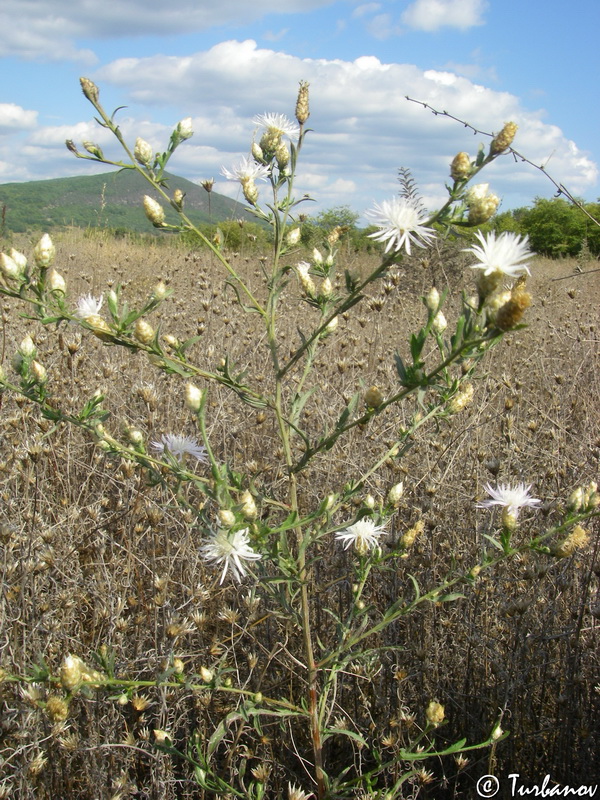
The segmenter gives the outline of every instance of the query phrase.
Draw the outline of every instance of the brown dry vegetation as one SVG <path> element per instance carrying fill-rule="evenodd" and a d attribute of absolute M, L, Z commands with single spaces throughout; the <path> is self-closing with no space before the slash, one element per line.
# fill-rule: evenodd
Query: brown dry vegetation
<path fill-rule="evenodd" d="M 89 661 L 102 647 L 114 652 L 117 675 L 151 681 L 177 657 L 183 660 L 186 673 L 228 667 L 234 684 L 279 697 L 290 696 L 303 675 L 295 658 L 298 633 L 267 613 L 258 590 L 225 583 L 201 561 L 198 551 L 203 536 L 192 513 L 180 510 L 172 491 L 145 485 L 141 470 L 106 455 L 77 429 L 52 430 L 32 403 L 4 394 L 0 424 L 1 665 L 21 674 L 42 656 L 54 674 L 68 652 Z M 529 554 L 487 572 L 454 603 L 428 604 L 388 629 L 377 644 L 396 648 L 358 664 L 339 685 L 336 716 L 379 740 L 384 753 L 401 746 L 412 724 L 423 724 L 424 710 L 433 698 L 444 704 L 449 722 L 437 734 L 440 745 L 466 735 L 470 743 L 486 738 L 500 711 L 510 736 L 491 751 L 475 751 L 461 771 L 452 760 L 424 762 L 436 780 L 407 788 L 405 797 L 472 797 L 480 774 L 518 772 L 531 784 L 549 772 L 555 781 L 576 786 L 600 781 L 595 749 L 600 731 L 598 540 L 596 522 L 587 549 L 563 560 Z M 367 490 L 378 500 L 401 479 L 406 491 L 389 532 L 393 542 L 422 517 L 426 528 L 402 564 L 369 587 L 374 616 L 398 596 L 411 593 L 410 573 L 427 589 L 453 568 L 476 565 L 495 516 L 474 507 L 487 481 L 526 482 L 543 502 L 542 512 L 523 512 L 522 533 L 539 531 L 556 519 L 574 487 L 598 478 L 600 390 L 598 308 L 600 273 L 575 275 L 574 262 L 536 260 L 529 286 L 535 300 L 527 315 L 528 328 L 509 335 L 482 365 L 472 405 L 438 429 L 422 429 L 402 461 L 385 463 L 368 481 Z M 217 694 L 151 687 L 120 705 L 117 692 L 94 691 L 72 699 L 67 720 L 56 722 L 43 708 L 49 689 L 1 684 L 0 798 L 203 798 L 188 766 L 153 749 L 153 729 L 167 730 L 182 750 L 194 735 L 208 737 L 233 703 Z M 201 332 L 192 360 L 211 368 L 226 354 L 259 383 L 269 380 L 265 350 L 252 316 L 241 316 L 211 256 L 159 243 L 143 246 L 71 233 L 56 238 L 58 269 L 66 278 L 71 296 L 105 291 L 110 281 L 123 283 L 133 305 L 162 277 L 176 293 L 150 320 L 181 339 Z M 433 284 L 451 290 L 445 314 L 451 320 L 460 288 L 470 286 L 459 255 L 444 253 L 442 258 L 404 262 L 392 279 L 348 315 L 323 347 L 317 367 L 318 390 L 306 409 L 307 424 L 316 430 L 337 417 L 353 392 L 376 383 L 384 395 L 397 385 L 392 353 L 406 352 L 408 336 L 425 318 L 420 296 Z M 3 300 L 5 365 L 26 331 L 33 334 L 54 395 L 65 407 L 77 408 L 99 388 L 106 393 L 107 428 L 119 438 L 125 423 L 139 428 L 150 441 L 165 432 L 195 434 L 179 377 L 159 375 L 144 356 L 105 346 L 74 328 L 57 332 L 18 319 L 18 306 Z M 256 492 L 276 496 L 284 478 L 274 420 L 221 389 L 211 388 L 209 434 L 215 453 L 249 478 Z M 273 721 L 258 734 L 250 726 L 234 725 L 220 765 L 225 775 L 265 763 L 271 768 L 268 797 L 283 797 L 289 779 L 311 786 L 296 754 L 311 759 L 305 731 Z M 304 476 L 302 501 L 307 507 L 365 471 L 414 411 L 412 406 L 384 415 L 351 434 Z M 327 545 L 313 567 L 317 634 L 326 641 L 333 623 L 319 608 L 340 608 L 351 600 L 349 553 Z M 293 281 L 285 299 L 287 334 L 292 350 L 310 309 L 298 303 Z M 343 737 L 328 740 L 327 763 L 364 765 Z M 260 285 L 259 261 L 240 253 L 233 262 L 251 284 Z M 361 271 L 365 257 L 347 252 L 339 265 Z"/>

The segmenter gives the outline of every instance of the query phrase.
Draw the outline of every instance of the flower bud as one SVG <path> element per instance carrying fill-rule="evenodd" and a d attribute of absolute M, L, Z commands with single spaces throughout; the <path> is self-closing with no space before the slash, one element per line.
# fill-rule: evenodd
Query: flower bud
<path fill-rule="evenodd" d="M 309 273 L 310 265 L 306 262 L 303 261 L 298 263 L 297 268 L 297 272 L 300 284 L 305 294 L 310 298 L 315 298 L 317 293 L 315 285 L 313 280 Z"/>
<path fill-rule="evenodd" d="M 36 360 L 32 360 L 30 367 L 30 373 L 33 378 L 37 384 L 42 385 L 47 382 L 48 377 L 47 372 L 45 368 L 41 363 Z"/>
<path fill-rule="evenodd" d="M 209 683 L 213 680 L 214 674 L 211 670 L 201 665 L 199 672 L 201 678 L 204 683 Z"/>
<path fill-rule="evenodd" d="M 471 159 L 468 153 L 464 152 L 459 152 L 454 158 L 451 164 L 450 174 L 453 180 L 456 181 L 466 180 L 470 175 L 472 171 Z"/>
<path fill-rule="evenodd" d="M 301 235 L 301 231 L 299 226 L 288 231 L 286 235 L 286 242 L 288 246 L 293 246 L 297 245 L 300 240 Z"/>
<path fill-rule="evenodd" d="M 582 508 L 584 503 L 584 491 L 582 487 L 577 487 L 571 494 L 567 502 L 567 506 L 569 510 L 575 513 L 579 512 Z"/>
<path fill-rule="evenodd" d="M 192 117 L 186 117 L 179 122 L 176 127 L 176 131 L 179 136 L 180 140 L 187 140 L 193 136 Z"/>
<path fill-rule="evenodd" d="M 33 251 L 34 259 L 38 267 L 42 268 L 46 268 L 52 264 L 55 256 L 55 248 L 49 235 L 46 232 L 35 246 Z"/>
<path fill-rule="evenodd" d="M 84 77 L 80 77 L 80 84 L 85 97 L 91 102 L 95 105 L 98 103 L 99 97 L 99 91 L 97 86 L 90 80 Z"/>
<path fill-rule="evenodd" d="M 165 221 L 165 214 L 164 210 L 160 204 L 150 196 L 146 195 L 143 201 L 143 205 L 145 213 L 150 222 L 156 227 L 161 227 Z"/>
<path fill-rule="evenodd" d="M 90 141 L 83 141 L 82 144 L 85 150 L 95 157 L 99 159 L 104 159 L 103 152 L 99 146 L 95 143 Z"/>
<path fill-rule="evenodd" d="M 48 273 L 47 280 L 47 285 L 51 292 L 55 292 L 63 294 L 66 294 L 66 283 L 63 277 L 53 268 L 51 268 Z"/>
<path fill-rule="evenodd" d="M 62 686 L 69 692 L 73 691 L 83 680 L 82 669 L 85 665 L 79 657 L 70 655 L 64 659 L 60 672 L 60 678 Z"/>
<path fill-rule="evenodd" d="M 259 194 L 257 188 L 253 179 L 247 179 L 242 182 L 242 188 L 243 194 L 248 203 L 252 205 L 256 205 L 258 198 Z"/>
<path fill-rule="evenodd" d="M 332 283 L 329 277 L 326 277 L 323 281 L 321 285 L 320 294 L 322 297 L 327 298 L 331 297 L 333 290 Z"/>
<path fill-rule="evenodd" d="M 387 499 L 388 503 L 396 509 L 399 505 L 404 492 L 403 482 L 399 482 L 390 488 L 388 492 Z"/>
<path fill-rule="evenodd" d="M 283 141 L 278 144 L 275 154 L 278 166 L 281 171 L 284 171 L 286 167 L 289 162 L 290 156 L 289 150 Z"/>
<path fill-rule="evenodd" d="M 34 358 L 37 352 L 32 338 L 30 335 L 26 335 L 21 342 L 18 349 L 19 353 L 25 358 Z"/>
<path fill-rule="evenodd" d="M 445 316 L 442 311 L 438 311 L 434 318 L 432 323 L 432 327 L 433 331 L 437 334 L 442 334 L 446 329 L 448 324 Z"/>
<path fill-rule="evenodd" d="M 173 194 L 173 201 L 176 206 L 180 209 L 182 209 L 185 196 L 185 193 L 180 189 L 176 189 Z"/>
<path fill-rule="evenodd" d="M 17 265 L 22 272 L 24 272 L 27 266 L 27 259 L 25 255 L 13 248 L 11 248 L 9 252 L 10 256 Z"/>
<path fill-rule="evenodd" d="M 143 319 L 139 318 L 136 322 L 134 328 L 134 336 L 140 343 L 148 345 L 152 342 L 155 337 L 155 331 L 151 325 Z"/>
<path fill-rule="evenodd" d="M 263 151 L 259 144 L 253 141 L 251 148 L 251 153 L 254 159 L 259 163 L 265 163 Z"/>
<path fill-rule="evenodd" d="M 153 161 L 154 153 L 152 146 L 142 138 L 138 137 L 136 140 L 134 150 L 134 156 L 137 161 L 144 166 L 148 166 Z"/>
<path fill-rule="evenodd" d="M 433 286 L 428 293 L 425 299 L 425 304 L 428 310 L 432 312 L 432 313 L 437 311 L 439 307 L 440 303 L 440 298 L 439 291 Z"/>
<path fill-rule="evenodd" d="M 242 508 L 241 509 L 242 513 L 246 519 L 251 520 L 255 519 L 258 514 L 258 510 L 255 502 L 253 497 L 247 489 L 242 495 L 240 499 L 242 504 Z"/>
<path fill-rule="evenodd" d="M 495 155 L 500 154 L 510 147 L 515 137 L 518 127 L 514 122 L 506 122 L 501 131 L 492 141 L 490 148 L 490 154 Z"/>
<path fill-rule="evenodd" d="M 374 497 L 370 494 L 368 494 L 364 499 L 364 504 L 368 509 L 373 510 L 375 507 L 375 501 Z"/>
<path fill-rule="evenodd" d="M 92 314 L 85 317 L 85 322 L 90 325 L 95 336 L 103 341 L 111 341 L 114 339 L 110 328 L 104 319 L 99 314 Z"/>
<path fill-rule="evenodd" d="M 325 330 L 327 334 L 332 333 L 337 329 L 339 322 L 337 315 L 336 317 L 332 318 L 325 328 Z"/>
<path fill-rule="evenodd" d="M 15 260 L 5 253 L 0 253 L 0 270 L 4 276 L 10 279 L 17 279 L 22 277 L 22 272 Z"/>
<path fill-rule="evenodd" d="M 426 717 L 429 723 L 435 726 L 439 725 L 444 719 L 445 715 L 445 710 L 443 706 L 439 703 L 435 701 L 431 701 L 426 710 Z"/>
<path fill-rule="evenodd" d="M 129 441 L 135 446 L 140 447 L 144 442 L 144 437 L 143 433 L 139 430 L 135 429 L 128 429 L 127 433 Z"/>
<path fill-rule="evenodd" d="M 371 386 L 366 392 L 364 397 L 366 406 L 374 409 L 379 407 L 383 402 L 383 396 L 380 390 L 377 386 Z"/>
<path fill-rule="evenodd" d="M 305 81 L 300 81 L 299 88 L 295 110 L 296 119 L 300 125 L 303 125 L 308 119 L 310 115 L 309 106 L 309 83 Z"/>
<path fill-rule="evenodd" d="M 188 382 L 185 387 L 185 403 L 188 409 L 196 413 L 200 409 L 203 396 L 202 390 L 193 384 Z"/>
<path fill-rule="evenodd" d="M 217 514 L 218 520 L 220 526 L 228 528 L 232 526 L 236 521 L 236 517 L 234 513 L 229 509 L 220 509 Z"/>

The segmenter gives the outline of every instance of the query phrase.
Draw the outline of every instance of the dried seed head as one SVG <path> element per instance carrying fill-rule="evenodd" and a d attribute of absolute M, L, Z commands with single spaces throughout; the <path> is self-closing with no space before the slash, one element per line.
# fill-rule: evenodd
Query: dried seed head
<path fill-rule="evenodd" d="M 58 695 L 52 694 L 47 698 L 45 709 L 48 716 L 52 722 L 63 722 L 67 719 L 69 710 L 68 704 L 64 698 Z"/>
<path fill-rule="evenodd" d="M 401 539 L 401 543 L 404 548 L 408 548 L 412 546 L 417 538 L 424 530 L 424 519 L 419 519 L 412 528 L 405 532 Z"/>
<path fill-rule="evenodd" d="M 495 323 L 500 330 L 506 331 L 511 329 L 521 321 L 526 309 L 530 307 L 532 300 L 531 295 L 525 290 L 525 280 L 522 276 L 512 290 L 510 300 L 503 305 L 497 312 Z"/>
<path fill-rule="evenodd" d="M 378 408 L 382 404 L 384 400 L 383 395 L 378 387 L 373 385 L 365 393 L 364 399 L 367 407 L 372 409 Z"/>
<path fill-rule="evenodd" d="M 242 506 L 241 511 L 245 518 L 249 520 L 257 519 L 258 511 L 255 501 L 248 489 L 242 495 L 240 499 Z"/>
<path fill-rule="evenodd" d="M 581 526 L 577 525 L 565 540 L 564 540 L 555 547 L 553 551 L 554 555 L 560 558 L 565 558 L 570 556 L 578 550 L 583 548 L 589 542 L 589 535 L 585 529 Z"/>

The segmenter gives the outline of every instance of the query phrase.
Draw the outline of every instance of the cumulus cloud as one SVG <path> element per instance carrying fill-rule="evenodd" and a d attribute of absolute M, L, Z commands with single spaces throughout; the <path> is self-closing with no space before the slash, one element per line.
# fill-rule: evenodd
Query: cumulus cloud
<path fill-rule="evenodd" d="M 216 189 L 230 194 L 238 188 L 219 178 L 221 164 L 229 166 L 249 151 L 253 136 L 260 135 L 252 121 L 254 115 L 272 111 L 293 117 L 298 80 L 310 81 L 311 102 L 310 133 L 306 138 L 300 161 L 297 194 L 312 193 L 319 204 L 306 206 L 307 212 L 345 203 L 359 211 L 398 193 L 397 169 L 409 166 L 430 209 L 443 202 L 450 161 L 456 153 L 465 149 L 475 155 L 481 141 L 486 147 L 490 139 L 475 136 L 462 126 L 406 100 L 407 95 L 445 110 L 486 132 L 498 132 L 506 120 L 514 120 L 519 126 L 516 148 L 538 164 L 552 156 L 547 171 L 576 193 L 582 193 L 597 179 L 597 167 L 558 127 L 545 123 L 543 112 L 526 110 L 515 95 L 490 89 L 450 70 L 423 70 L 409 64 L 385 63 L 370 55 L 352 61 L 300 58 L 258 46 L 253 40 L 223 42 L 210 49 L 183 57 L 157 56 L 116 60 L 91 76 L 102 87 L 111 85 L 111 95 L 117 90 L 123 104 L 131 106 L 119 124 L 130 142 L 140 134 L 157 149 L 163 149 L 174 124 L 183 116 L 192 116 L 195 135 L 176 152 L 171 169 L 193 180 L 215 177 L 218 182 Z M 541 173 L 506 156 L 494 163 L 486 175 L 494 192 L 504 196 L 506 207 L 526 205 L 537 195 L 551 196 L 553 187 Z M 36 154 L 29 168 L 39 170 L 44 150 L 61 145 L 63 138 L 93 139 L 109 150 L 106 132 L 85 122 L 78 127 L 36 128 L 28 142 Z"/>
<path fill-rule="evenodd" d="M 36 126 L 38 113 L 33 110 L 26 110 L 16 104 L 8 103 L 0 103 L 0 133 L 33 128 Z"/>
<path fill-rule="evenodd" d="M 90 0 L 27 0 L 3 0 L 0 9 L 0 56 L 14 55 L 29 59 L 72 60 L 90 64 L 95 62 L 96 56 L 89 50 L 77 48 L 75 41 L 80 38 L 115 38 L 131 36 L 133 30 L 136 36 L 145 35 L 186 34 L 219 25 L 231 24 L 237 26 L 257 20 L 268 14 L 283 14 L 305 12 L 331 4 L 334 0 L 225 0 L 211 3 L 194 0 L 178 0 L 176 8 L 162 0 L 123 0 L 100 3 Z"/>
<path fill-rule="evenodd" d="M 434 31 L 444 27 L 456 28 L 463 30 L 483 24 L 483 14 L 487 7 L 487 0 L 416 0 L 406 8 L 402 15 L 402 22 L 409 27 L 425 31 Z"/>

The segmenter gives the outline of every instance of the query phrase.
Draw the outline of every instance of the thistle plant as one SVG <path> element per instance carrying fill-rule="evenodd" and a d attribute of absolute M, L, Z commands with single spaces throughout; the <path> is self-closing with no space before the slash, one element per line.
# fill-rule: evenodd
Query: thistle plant
<path fill-rule="evenodd" d="M 49 327 L 77 326 L 106 345 L 145 354 L 152 368 L 181 380 L 181 413 L 195 420 L 197 437 L 167 430 L 152 441 L 131 424 L 118 433 L 102 393 L 94 393 L 80 410 L 67 410 L 55 399 L 53 381 L 31 336 L 23 339 L 12 360 L 12 373 L 2 367 L 0 389 L 28 398 L 54 426 L 66 424 L 86 430 L 106 456 L 135 466 L 149 485 L 165 487 L 171 500 L 193 519 L 198 554 L 214 578 L 214 592 L 225 586 L 240 606 L 220 612 L 234 625 L 242 611 L 241 592 L 278 631 L 281 656 L 298 671 L 289 693 L 279 690 L 277 682 L 258 687 L 234 682 L 227 658 L 209 664 L 172 658 L 160 674 L 137 679 L 120 674 L 108 644 L 93 655 L 66 653 L 58 673 L 40 662 L 26 674 L 6 664 L 4 679 L 15 683 L 48 686 L 48 695 L 34 700 L 55 721 L 64 720 L 78 695 L 118 697 L 131 704 L 139 692 L 151 688 L 191 692 L 198 702 L 225 709 L 207 736 L 196 732 L 182 744 L 177 732 L 155 728 L 152 742 L 157 749 L 187 763 L 198 786 L 215 796 L 271 798 L 270 769 L 251 755 L 247 742 L 260 742 L 265 724 L 277 723 L 281 736 L 293 738 L 295 755 L 284 765 L 289 798 L 401 798 L 405 787 L 432 780 L 424 763 L 494 745 L 504 737 L 498 718 L 490 719 L 489 736 L 481 741 L 441 739 L 448 712 L 436 698 L 424 698 L 422 707 L 404 712 L 402 733 L 384 737 L 364 719 L 353 723 L 336 698 L 350 675 L 362 675 L 374 685 L 378 665 L 391 663 L 405 643 L 390 644 L 386 636 L 422 605 L 454 603 L 476 583 L 481 573 L 529 550 L 548 558 L 565 558 L 588 542 L 584 522 L 599 513 L 597 486 L 590 484 L 571 496 L 560 524 L 522 533 L 519 512 L 533 516 L 541 501 L 531 497 L 525 484 L 486 486 L 490 499 L 479 501 L 482 509 L 503 508 L 499 526 L 489 525 L 479 559 L 425 585 L 407 568 L 415 540 L 425 532 L 422 519 L 396 537 L 405 485 L 396 481 L 377 498 L 368 493 L 371 482 L 390 463 L 399 465 L 422 427 L 448 425 L 473 399 L 480 362 L 509 332 L 520 329 L 531 299 L 525 283 L 531 257 L 526 238 L 477 234 L 479 244 L 469 247 L 476 292 L 461 296 L 459 314 L 443 313 L 448 292 L 433 288 L 423 299 L 423 324 L 407 336 L 409 355 L 392 354 L 397 383 L 390 389 L 360 386 L 337 406 L 322 395 L 316 363 L 347 317 L 363 304 L 370 289 L 389 280 L 412 247 L 425 249 L 451 226 L 473 227 L 491 218 L 500 202 L 485 183 L 470 187 L 472 179 L 510 146 L 517 128 L 510 122 L 474 157 L 461 152 L 451 161 L 447 203 L 428 213 L 413 196 L 398 196 L 377 204 L 366 214 L 376 229 L 370 236 L 382 246 L 381 262 L 365 275 L 343 269 L 336 247 L 339 235 L 334 229 L 309 256 L 299 250 L 304 198 L 296 198 L 295 182 L 310 113 L 307 83 L 301 83 L 293 121 L 281 114 L 265 114 L 253 119 L 259 133 L 237 165 L 223 170 L 224 177 L 238 182 L 250 212 L 272 231 L 272 254 L 262 265 L 262 284 L 257 288 L 238 270 L 224 248 L 197 228 L 187 215 L 182 191 L 169 186 L 165 171 L 171 155 L 193 135 L 191 118 L 177 124 L 162 154 L 139 137 L 132 147 L 100 102 L 100 91 L 90 80 L 82 79 L 83 92 L 97 113 L 98 124 L 112 132 L 128 159 L 108 158 L 95 143 L 66 144 L 76 157 L 139 172 L 153 192 L 140 202 L 151 224 L 159 230 L 193 233 L 220 263 L 226 285 L 236 294 L 239 315 L 253 315 L 260 325 L 261 356 L 270 377 L 249 375 L 223 352 L 215 368 L 191 356 L 199 336 L 182 341 L 162 333 L 149 317 L 172 293 L 159 282 L 140 308 L 131 308 L 121 286 L 73 300 L 55 267 L 56 251 L 48 235 L 33 250 L 33 263 L 16 250 L 2 255 L 0 293 L 27 305 L 29 318 Z M 259 486 L 243 463 L 225 461 L 210 438 L 210 396 L 218 388 L 231 393 L 239 403 L 272 420 L 277 439 L 278 481 Z M 367 430 L 398 412 L 403 407 L 406 421 L 381 448 L 373 462 L 350 481 L 338 481 L 335 467 L 344 441 L 357 430 Z M 302 328 L 292 347 L 282 333 L 282 296 L 293 290 L 304 310 Z M 404 575 L 403 590 L 381 610 L 369 602 L 369 591 L 393 572 Z M 338 574 L 327 586 L 318 582 L 318 566 L 333 550 L 340 555 Z M 306 411 L 328 405 L 326 422 L 320 427 L 307 421 Z M 166 207 L 176 212 L 177 223 L 166 222 Z M 331 755 L 342 741 L 343 762 Z M 343 593 L 343 603 L 332 602 L 335 589 Z M 327 479 L 315 490 L 316 474 Z M 230 659 L 238 646 L 232 634 Z"/>

